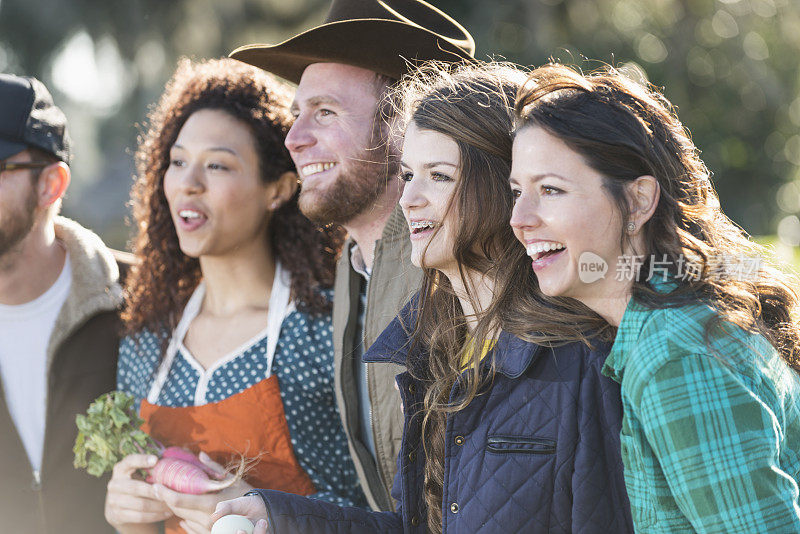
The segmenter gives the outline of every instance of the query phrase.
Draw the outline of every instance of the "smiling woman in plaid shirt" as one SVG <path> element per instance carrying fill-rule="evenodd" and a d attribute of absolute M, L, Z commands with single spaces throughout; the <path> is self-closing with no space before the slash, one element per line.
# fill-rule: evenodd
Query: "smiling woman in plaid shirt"
<path fill-rule="evenodd" d="M 722 213 L 708 171 L 665 97 L 612 71 L 585 76 L 563 66 L 551 65 L 534 70 L 516 100 L 517 128 L 510 181 L 516 201 L 511 223 L 518 238 L 526 247 L 543 293 L 574 299 L 576 317 L 597 314 L 608 324 L 614 343 L 603 372 L 621 384 L 624 413 L 621 437 L 626 482 L 636 528 L 640 532 L 799 532 L 798 477 L 800 473 L 800 382 L 797 377 L 798 355 L 797 297 L 786 275 L 764 263 L 760 250 Z"/>

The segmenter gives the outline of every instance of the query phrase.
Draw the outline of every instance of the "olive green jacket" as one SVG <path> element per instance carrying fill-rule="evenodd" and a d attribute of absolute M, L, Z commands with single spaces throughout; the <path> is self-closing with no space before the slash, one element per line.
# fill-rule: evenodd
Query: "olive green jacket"
<path fill-rule="evenodd" d="M 399 394 L 394 387 L 394 377 L 405 370 L 395 364 L 377 363 L 367 364 L 367 379 L 377 463 L 367 447 L 360 438 L 360 425 L 357 365 L 353 353 L 356 346 L 360 287 L 363 279 L 352 267 L 350 256 L 352 240 L 345 243 L 337 268 L 333 314 L 336 396 L 339 410 L 348 439 L 349 448 L 363 489 L 373 510 L 394 511 L 394 502 L 390 496 L 403 430 L 403 416 L 401 411 Z M 422 272 L 410 263 L 411 247 L 408 228 L 399 206 L 393 211 L 384 228 L 381 239 L 376 242 L 372 273 L 368 287 L 364 335 L 365 350 L 370 346 L 408 300 L 420 288 Z"/>

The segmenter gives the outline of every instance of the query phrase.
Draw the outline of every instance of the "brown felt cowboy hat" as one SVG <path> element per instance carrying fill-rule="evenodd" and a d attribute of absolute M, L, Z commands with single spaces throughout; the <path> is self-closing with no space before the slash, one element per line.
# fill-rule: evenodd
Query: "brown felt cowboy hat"
<path fill-rule="evenodd" d="M 473 38 L 459 23 L 435 7 L 421 0 L 333 0 L 330 10 L 323 24 L 301 33 L 277 45 L 256 44 L 243 46 L 233 51 L 230 57 L 261 68 L 295 83 L 299 82 L 305 68 L 310 64 L 325 62 L 341 63 L 364 68 L 397 79 L 407 72 L 408 64 L 432 60 L 455 62 L 473 59 L 475 46 Z"/>

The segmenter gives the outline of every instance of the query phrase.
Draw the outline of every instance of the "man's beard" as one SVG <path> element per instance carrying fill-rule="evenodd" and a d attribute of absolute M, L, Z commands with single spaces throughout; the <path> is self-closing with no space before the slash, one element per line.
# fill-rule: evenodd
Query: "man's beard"
<path fill-rule="evenodd" d="M 399 168 L 398 155 L 394 153 L 394 146 L 387 141 L 387 136 L 380 122 L 376 122 L 369 145 L 358 157 L 350 158 L 334 167 L 336 174 L 331 183 L 324 184 L 321 191 L 307 191 L 301 190 L 298 202 L 300 210 L 308 218 L 319 225 L 334 224 L 343 225 L 371 209 L 385 192 L 390 179 L 396 176 Z"/>
<path fill-rule="evenodd" d="M 345 224 L 374 206 L 379 197 L 386 191 L 389 176 L 387 163 L 358 160 L 350 160 L 345 165 L 340 164 L 333 182 L 323 185 L 323 191 L 300 191 L 299 206 L 303 214 L 315 223 L 323 225 L 331 223 L 338 224 Z"/>
<path fill-rule="evenodd" d="M 3 220 L 0 226 L 0 262 L 10 252 L 14 250 L 20 243 L 30 232 L 34 225 L 37 200 L 35 188 L 32 187 L 26 198 L 24 199 L 22 209 L 18 212 L 9 214 L 8 220 Z"/>

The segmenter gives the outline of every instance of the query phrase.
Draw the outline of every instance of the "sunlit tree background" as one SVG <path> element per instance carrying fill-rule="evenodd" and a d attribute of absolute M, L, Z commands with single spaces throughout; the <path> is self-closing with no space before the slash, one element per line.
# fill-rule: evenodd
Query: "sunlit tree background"
<path fill-rule="evenodd" d="M 553 58 L 590 70 L 608 63 L 662 88 L 673 102 L 712 171 L 725 211 L 747 231 L 775 243 L 777 252 L 789 259 L 800 242 L 800 11 L 799 0 L 482 0 L 431 0 L 433 4 L 459 19 L 475 36 L 478 56 L 502 58 L 535 66 Z M 64 207 L 66 214 L 97 230 L 112 246 L 125 247 L 131 229 L 125 225 L 127 196 L 133 174 L 132 153 L 149 105 L 157 99 L 179 56 L 202 58 L 222 56 L 241 44 L 280 41 L 323 20 L 328 0 L 126 0 L 0 0 L 0 69 L 4 71 L 37 76 L 46 83 L 67 115 L 75 142 L 74 181 Z"/>

